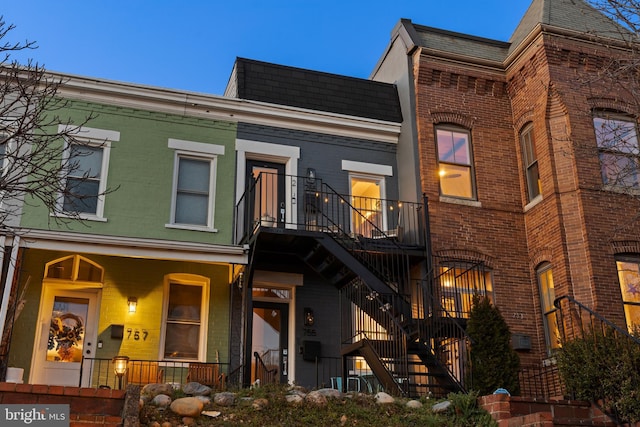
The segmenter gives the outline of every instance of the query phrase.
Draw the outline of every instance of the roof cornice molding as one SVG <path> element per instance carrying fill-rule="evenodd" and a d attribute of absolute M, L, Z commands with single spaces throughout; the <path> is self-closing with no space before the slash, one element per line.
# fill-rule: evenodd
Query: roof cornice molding
<path fill-rule="evenodd" d="M 632 49 L 631 45 L 632 41 L 623 41 L 618 39 L 602 36 L 595 35 L 542 23 L 538 23 L 532 30 L 504 60 L 504 65 L 506 69 L 512 64 L 517 61 L 521 54 L 531 46 L 538 37 L 546 35 L 554 35 L 559 36 L 576 41 L 597 45 L 601 47 L 613 48 L 621 50 Z"/>
<path fill-rule="evenodd" d="M 154 239 L 147 239 L 113 236 L 31 229 L 21 232 L 20 246 L 28 248 L 99 254 L 111 256 L 134 257 L 200 262 L 205 263 L 246 263 L 248 259 L 247 251 L 243 246 L 229 245 L 221 245 Z"/>
<path fill-rule="evenodd" d="M 145 110 L 190 117 L 233 122 L 242 122 L 328 134 L 393 143 L 397 143 L 401 124 L 392 122 L 279 105 L 256 101 L 238 99 L 206 94 L 145 86 L 60 74 L 49 73 L 50 75 L 63 81 L 58 93 L 61 97 L 73 100 L 99 103 L 135 109 Z"/>

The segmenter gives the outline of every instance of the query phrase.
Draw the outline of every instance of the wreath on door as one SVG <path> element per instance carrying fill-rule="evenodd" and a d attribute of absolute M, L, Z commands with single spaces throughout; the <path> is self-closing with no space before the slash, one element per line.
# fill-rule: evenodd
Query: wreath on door
<path fill-rule="evenodd" d="M 74 361 L 74 354 L 77 347 L 82 338 L 84 331 L 83 321 L 80 317 L 72 313 L 65 313 L 59 316 L 52 317 L 50 327 L 48 345 L 48 350 L 56 350 L 59 357 L 58 361 Z"/>

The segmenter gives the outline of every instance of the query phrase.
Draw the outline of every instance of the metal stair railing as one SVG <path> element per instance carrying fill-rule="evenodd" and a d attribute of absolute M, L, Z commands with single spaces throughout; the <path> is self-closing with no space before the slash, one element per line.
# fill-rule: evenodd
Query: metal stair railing
<path fill-rule="evenodd" d="M 604 317 L 576 300 L 570 296 L 562 296 L 554 299 L 554 305 L 558 310 L 558 319 L 557 323 L 560 338 L 562 343 L 578 338 L 583 338 L 586 333 L 598 332 L 602 334 L 613 332 L 616 336 L 634 343 L 640 346 L 640 339 L 634 336 L 627 331 L 608 320 Z"/>
<path fill-rule="evenodd" d="M 418 339 L 431 353 L 436 364 L 442 369 L 447 371 L 451 382 L 461 391 L 466 391 L 465 383 L 472 380 L 470 369 L 470 352 L 471 340 L 464 327 L 460 322 L 460 317 L 454 316 L 442 305 L 442 299 L 439 292 L 434 292 L 434 285 L 440 283 L 437 275 L 432 281 L 432 286 L 429 286 L 429 280 L 416 281 L 415 299 L 414 310 L 416 310 L 415 316 L 424 320 L 419 322 Z"/>
<path fill-rule="evenodd" d="M 340 290 L 344 300 L 352 304 L 349 311 L 351 318 L 351 327 L 349 331 L 349 336 L 343 336 L 343 344 L 353 344 L 363 341 L 369 342 L 369 347 L 386 370 L 387 374 L 393 378 L 399 390 L 404 394 L 408 394 L 408 381 L 406 381 L 408 372 L 407 346 L 408 334 L 394 312 L 394 300 L 399 307 L 402 296 L 395 294 L 383 295 L 372 289 L 362 280 L 357 278 Z M 390 390 L 394 395 L 397 390 Z"/>
<path fill-rule="evenodd" d="M 638 356 L 640 349 L 640 338 L 621 327 L 610 321 L 600 314 L 569 296 L 562 296 L 555 299 L 557 331 L 562 347 L 570 347 L 570 343 L 575 340 L 584 340 L 585 344 L 593 346 L 592 350 L 595 354 L 605 358 L 611 355 L 615 361 L 609 364 L 603 360 L 597 361 L 604 364 L 598 368 L 604 370 L 611 369 L 630 369 L 636 372 L 640 372 L 640 363 Z M 609 378 L 605 381 L 597 381 L 589 386 L 591 396 L 595 405 L 621 425 L 628 425 L 623 423 L 625 416 L 616 402 L 619 402 L 621 389 L 616 387 L 612 388 L 610 384 L 611 379 Z M 620 381 L 629 381 L 631 389 L 638 389 L 637 379 L 632 376 Z M 606 355 L 601 352 L 606 347 Z M 621 362 L 622 366 L 616 365 Z M 612 367 L 615 362 L 616 367 Z M 603 375 L 608 375 L 604 371 Z"/>
<path fill-rule="evenodd" d="M 389 236 L 389 231 L 382 230 L 377 222 L 370 221 L 370 209 L 358 209 L 345 197 L 338 193 L 326 183 L 321 183 L 319 190 L 314 193 L 316 200 L 313 207 L 316 218 L 315 227 L 326 232 L 330 236 L 395 292 L 402 293 L 408 284 L 409 280 L 409 257 L 397 240 L 397 236 Z M 377 199 L 358 198 L 358 203 L 365 207 L 370 206 L 373 199 L 383 205 L 383 200 Z M 370 237 L 365 237 L 361 232 L 366 232 Z"/>
<path fill-rule="evenodd" d="M 266 364 L 261 356 L 258 352 L 254 352 L 254 382 L 257 382 L 262 385 L 276 383 L 277 381 L 278 367 L 270 367 Z"/>

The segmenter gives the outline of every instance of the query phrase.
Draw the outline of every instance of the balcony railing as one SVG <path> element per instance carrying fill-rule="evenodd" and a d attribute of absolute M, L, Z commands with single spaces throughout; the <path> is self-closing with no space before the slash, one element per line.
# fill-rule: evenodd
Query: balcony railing
<path fill-rule="evenodd" d="M 262 173 L 249 184 L 236 206 L 236 226 L 235 237 L 236 243 L 243 243 L 260 227 L 274 227 L 335 233 L 343 230 L 348 236 L 377 240 L 387 238 L 406 245 L 415 246 L 425 246 L 424 213 L 422 203 L 346 195 L 340 194 L 321 180 L 297 176 Z"/>
<path fill-rule="evenodd" d="M 233 376 L 227 379 L 229 366 L 225 363 L 199 363 L 175 361 L 142 360 L 130 359 L 127 363 L 127 371 L 119 377 L 114 371 L 114 366 L 112 359 L 90 358 L 83 358 L 81 366 L 81 386 L 85 386 L 97 388 L 110 388 L 114 389 L 123 388 L 128 384 L 144 385 L 158 383 L 164 383 L 171 384 L 175 388 L 179 388 L 188 382 L 197 382 L 218 389 L 223 389 L 229 384 L 233 385 Z"/>

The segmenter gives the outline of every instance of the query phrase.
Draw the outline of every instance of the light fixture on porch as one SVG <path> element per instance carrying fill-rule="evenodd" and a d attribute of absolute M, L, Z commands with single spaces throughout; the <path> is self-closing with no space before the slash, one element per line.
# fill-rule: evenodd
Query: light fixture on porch
<path fill-rule="evenodd" d="M 137 308 L 137 297 L 128 297 L 127 303 L 128 307 L 128 312 L 131 313 L 135 313 Z"/>
<path fill-rule="evenodd" d="M 312 309 L 308 307 L 304 307 L 304 325 L 307 326 L 314 326 L 315 320 L 315 318 L 314 313 Z"/>
<path fill-rule="evenodd" d="M 314 168 L 308 168 L 307 171 L 307 179 L 308 183 L 312 184 L 315 182 L 316 176 L 316 172 Z"/>
<path fill-rule="evenodd" d="M 129 356 L 116 356 L 111 360 L 114 365 L 114 372 L 118 380 L 118 388 L 122 390 L 122 377 L 126 374 L 128 366 Z"/>

